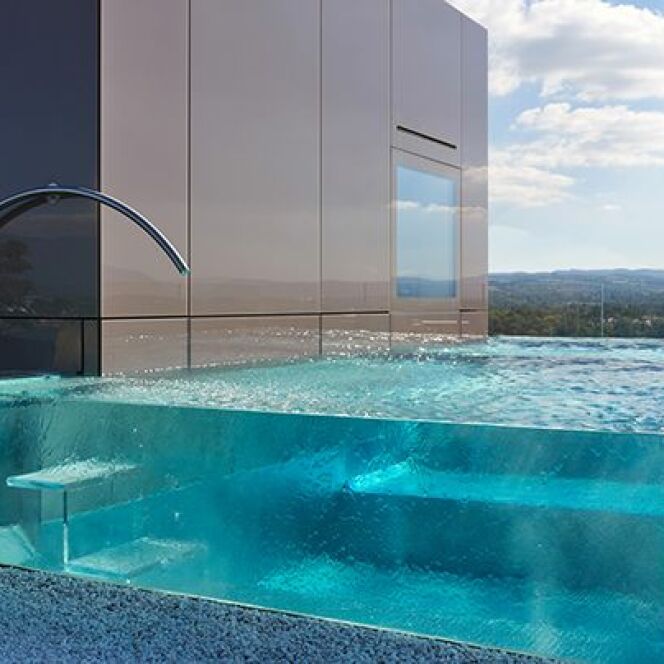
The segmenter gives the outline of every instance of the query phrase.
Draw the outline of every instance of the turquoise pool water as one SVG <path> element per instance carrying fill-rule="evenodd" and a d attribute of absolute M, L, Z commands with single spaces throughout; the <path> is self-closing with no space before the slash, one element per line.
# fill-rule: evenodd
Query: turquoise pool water
<path fill-rule="evenodd" d="M 220 369 L 129 378 L 71 380 L 48 378 L 0 382 L 0 562 L 364 623 L 565 658 L 597 662 L 664 662 L 664 442 L 662 417 L 664 346 L 657 342 L 595 342 L 522 339 L 373 358 L 340 357 L 278 366 Z"/>
<path fill-rule="evenodd" d="M 657 432 L 664 431 L 664 342 L 644 340 L 561 340 L 523 338 L 502 339 L 409 353 L 360 358 L 339 356 L 267 367 L 247 367 L 160 373 L 144 376 L 67 383 L 70 392 L 101 400 L 216 408 L 466 422 L 575 429 Z"/>

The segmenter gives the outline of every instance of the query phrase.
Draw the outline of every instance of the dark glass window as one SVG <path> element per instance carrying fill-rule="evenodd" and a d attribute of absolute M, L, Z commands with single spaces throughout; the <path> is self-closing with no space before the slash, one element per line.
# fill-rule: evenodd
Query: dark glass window
<path fill-rule="evenodd" d="M 14 0 L 2 3 L 0 10 L 0 78 L 3 88 L 0 110 L 0 198 L 27 188 L 55 182 L 96 188 L 98 183 L 98 4 L 95 0 Z M 81 200 L 66 200 L 54 205 L 42 204 L 29 206 L 8 217 L 0 218 L 0 317 L 98 316 L 98 210 L 96 204 Z"/>

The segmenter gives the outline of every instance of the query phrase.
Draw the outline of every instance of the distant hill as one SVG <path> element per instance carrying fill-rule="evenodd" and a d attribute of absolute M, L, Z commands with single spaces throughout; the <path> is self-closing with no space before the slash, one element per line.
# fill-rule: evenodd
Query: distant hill
<path fill-rule="evenodd" d="M 600 336 L 603 332 L 605 336 L 654 337 L 664 338 L 664 270 L 641 269 L 637 270 L 616 269 L 612 270 L 571 270 L 537 273 L 496 273 L 489 276 L 490 296 L 490 329 L 492 334 L 512 334 L 558 336 Z M 602 298 L 604 302 L 604 314 L 602 326 Z"/>

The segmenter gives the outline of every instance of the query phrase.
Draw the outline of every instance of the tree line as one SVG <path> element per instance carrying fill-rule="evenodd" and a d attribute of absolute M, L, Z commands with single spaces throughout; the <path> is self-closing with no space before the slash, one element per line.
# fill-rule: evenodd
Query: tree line
<path fill-rule="evenodd" d="M 603 271 L 575 271 L 533 274 L 512 274 L 490 275 L 490 308 L 489 319 L 490 333 L 496 335 L 620 337 L 639 337 L 664 338 L 664 271 L 648 270 L 607 270 Z"/>

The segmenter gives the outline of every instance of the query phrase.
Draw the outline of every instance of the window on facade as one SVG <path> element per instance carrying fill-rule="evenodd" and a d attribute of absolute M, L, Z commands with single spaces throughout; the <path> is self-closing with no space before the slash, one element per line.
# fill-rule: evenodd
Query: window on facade
<path fill-rule="evenodd" d="M 458 283 L 458 189 L 456 180 L 433 171 L 427 171 L 399 165 L 396 173 L 397 201 L 395 240 L 395 285 L 397 298 L 449 299 L 457 297 Z"/>

